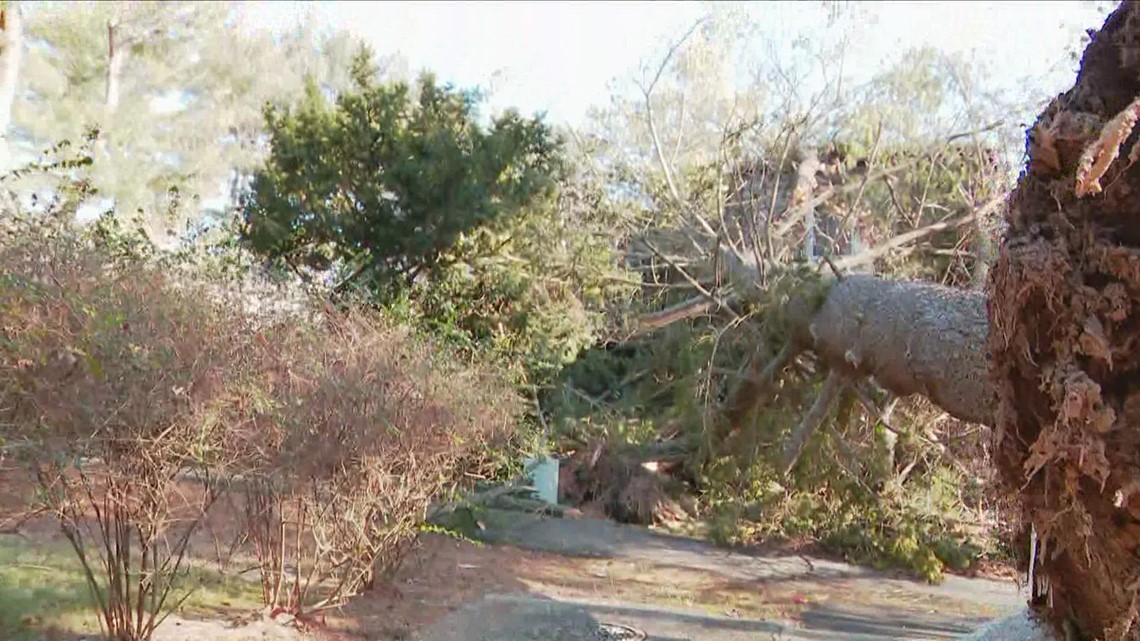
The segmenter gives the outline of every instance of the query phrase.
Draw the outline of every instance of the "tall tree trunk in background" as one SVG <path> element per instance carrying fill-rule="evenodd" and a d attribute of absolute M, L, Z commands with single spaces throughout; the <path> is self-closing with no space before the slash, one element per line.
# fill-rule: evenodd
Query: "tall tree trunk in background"
<path fill-rule="evenodd" d="M 108 146 L 109 133 L 107 131 L 115 114 L 119 109 L 119 102 L 122 89 L 123 71 L 123 65 L 127 64 L 127 58 L 129 49 L 122 33 L 122 25 L 117 24 L 113 21 L 107 21 L 107 74 L 104 80 L 103 113 L 103 121 L 99 128 L 99 136 L 95 141 L 95 155 L 106 157 L 110 152 Z"/>
<path fill-rule="evenodd" d="M 1054 624 L 1068 627 L 1065 635 L 1114 641 L 1140 639 L 1140 341 L 1140 171 L 1132 167 L 1140 153 L 1134 128 L 1140 107 L 1140 6 L 1128 0 L 1113 12 L 1085 50 L 1075 87 L 1056 98 L 1041 114 L 1029 136 L 1029 164 L 1010 200 L 1008 227 L 993 274 L 988 310 L 990 363 L 999 398 L 995 461 L 1006 489 L 1018 497 L 1022 519 L 1033 527 L 1039 544 L 1030 570 L 1028 545 L 1022 552 L 1024 569 L 1032 572 L 1036 601 Z"/>
<path fill-rule="evenodd" d="M 791 197 L 791 206 L 795 207 L 811 198 L 817 185 L 816 174 L 820 169 L 822 164 L 815 150 L 808 150 L 797 166 L 795 188 Z M 816 240 L 817 234 L 816 207 L 810 207 L 804 216 L 804 227 L 803 256 L 806 261 L 813 262 L 816 256 Z"/>
<path fill-rule="evenodd" d="M 104 116 L 95 145 L 94 151 L 96 155 L 105 157 L 108 153 L 109 136 L 108 129 L 120 103 L 121 97 L 121 84 L 123 71 L 129 52 L 129 47 L 122 24 L 110 19 L 106 26 L 107 50 L 107 66 L 105 76 Z"/>
<path fill-rule="evenodd" d="M 12 110 L 17 90 L 22 53 L 22 20 L 20 4 L 14 0 L 7 0 L 0 8 L 0 80 L 0 173 L 5 173 L 12 168 L 12 152 L 10 139 Z"/>
<path fill-rule="evenodd" d="M 120 98 L 122 71 L 129 51 L 126 40 L 117 31 L 121 28 L 113 22 L 109 21 L 107 25 L 107 47 L 108 63 L 105 82 L 105 93 L 104 110 L 107 116 L 112 116 L 119 106 Z"/>

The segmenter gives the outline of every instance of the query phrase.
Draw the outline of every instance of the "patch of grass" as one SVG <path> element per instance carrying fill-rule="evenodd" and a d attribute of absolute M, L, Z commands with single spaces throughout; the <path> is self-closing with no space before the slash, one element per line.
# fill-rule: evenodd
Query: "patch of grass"
<path fill-rule="evenodd" d="M 65 543 L 37 544 L 14 537 L 0 535 L 0 640 L 27 641 L 43 638 L 45 631 L 54 629 L 89 634 L 96 633 L 99 629 L 92 598 L 81 567 L 72 550 Z M 210 618 L 237 611 L 247 611 L 257 608 L 260 601 L 260 588 L 256 583 L 231 576 L 223 576 L 208 567 L 193 567 L 180 580 L 171 597 L 177 600 L 189 590 L 193 590 L 179 608 L 178 615 L 190 618 Z"/>
<path fill-rule="evenodd" d="M 17 538 L 4 536 L 0 538 L 0 637 L 17 641 L 38 638 L 46 628 L 58 628 L 90 632 L 98 629 L 90 593 L 78 562 L 70 550 L 61 546 L 39 547 Z"/>
<path fill-rule="evenodd" d="M 193 591 L 179 609 L 179 614 L 188 618 L 218 616 L 237 611 L 248 611 L 261 607 L 261 587 L 255 580 L 245 579 L 231 575 L 222 575 L 211 568 L 192 568 L 177 584 L 175 595 L 185 594 L 188 589 Z"/>

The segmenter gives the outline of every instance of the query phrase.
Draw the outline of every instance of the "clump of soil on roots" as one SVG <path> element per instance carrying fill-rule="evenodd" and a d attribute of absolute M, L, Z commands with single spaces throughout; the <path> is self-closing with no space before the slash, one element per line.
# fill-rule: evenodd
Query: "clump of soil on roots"
<path fill-rule="evenodd" d="M 991 285 L 989 350 L 999 401 L 996 460 L 1005 489 L 1018 496 L 1021 520 L 1035 529 L 1038 546 L 1021 550 L 1021 570 L 1029 572 L 1029 558 L 1034 558 L 1032 595 L 1053 622 L 1080 637 L 1109 640 L 1140 640 L 1140 364 L 1140 174 L 1137 118 L 1140 110 L 1140 5 L 1127 1 L 1112 13 L 1086 50 L 1075 87 L 1055 99 L 1041 115 L 1028 137 L 1029 165 L 1011 198 L 1007 230 Z"/>
<path fill-rule="evenodd" d="M 618 522 L 645 525 L 683 521 L 692 516 L 692 508 L 686 510 L 678 499 L 683 494 L 678 481 L 666 473 L 674 471 L 673 466 L 660 466 L 653 462 L 647 465 L 630 452 L 597 443 L 591 447 L 578 452 L 565 461 L 560 471 L 560 494 L 567 503 L 574 505 L 598 507 L 608 517 Z"/>

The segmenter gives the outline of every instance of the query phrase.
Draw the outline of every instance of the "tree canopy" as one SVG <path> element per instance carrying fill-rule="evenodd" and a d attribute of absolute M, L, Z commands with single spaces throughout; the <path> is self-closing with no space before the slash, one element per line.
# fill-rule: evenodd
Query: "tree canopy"
<path fill-rule="evenodd" d="M 477 93 L 439 85 L 431 74 L 422 76 L 414 88 L 402 82 L 380 83 L 372 78 L 370 57 L 363 53 L 355 60 L 354 87 L 330 101 L 310 82 L 299 106 L 268 109 L 265 116 L 271 151 L 264 168 L 254 175 L 249 196 L 243 200 L 244 238 L 252 249 L 293 266 L 345 272 L 337 287 L 362 284 L 386 292 L 394 285 L 409 287 L 418 275 L 448 262 L 448 254 L 464 236 L 482 228 L 505 224 L 553 195 L 561 170 L 560 142 L 544 122 L 508 113 L 494 118 L 487 127 L 478 122 Z"/>

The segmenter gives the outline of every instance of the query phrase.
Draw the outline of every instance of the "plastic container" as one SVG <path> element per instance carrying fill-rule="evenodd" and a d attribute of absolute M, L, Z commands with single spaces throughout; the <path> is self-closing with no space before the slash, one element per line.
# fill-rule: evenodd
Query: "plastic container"
<path fill-rule="evenodd" d="M 533 458 L 526 458 L 523 463 L 527 472 L 527 476 L 540 499 L 551 504 L 558 504 L 558 488 L 560 460 L 547 456 Z"/>

